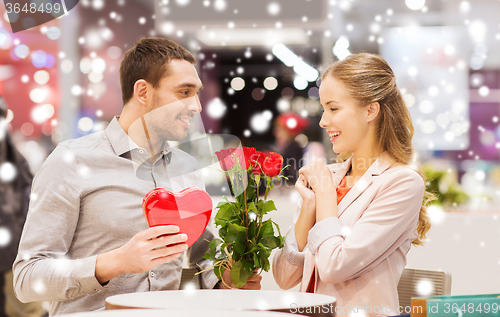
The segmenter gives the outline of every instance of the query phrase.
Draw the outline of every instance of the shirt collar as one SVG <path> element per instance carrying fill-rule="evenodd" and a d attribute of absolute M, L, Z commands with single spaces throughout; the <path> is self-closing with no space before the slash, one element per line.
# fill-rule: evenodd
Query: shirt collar
<path fill-rule="evenodd" d="M 115 116 L 110 123 L 106 129 L 105 132 L 116 155 L 120 156 L 125 153 L 130 151 L 135 148 L 139 148 L 130 138 L 120 125 L 118 121 L 119 116 Z"/>
<path fill-rule="evenodd" d="M 116 155 L 120 156 L 135 149 L 139 149 L 140 148 L 128 135 L 121 126 L 118 121 L 119 116 L 115 116 L 112 120 L 108 126 L 105 131 L 107 136 Z M 165 155 L 171 153 L 172 149 L 169 144 L 168 141 L 164 141 L 162 145 L 162 154 Z"/>

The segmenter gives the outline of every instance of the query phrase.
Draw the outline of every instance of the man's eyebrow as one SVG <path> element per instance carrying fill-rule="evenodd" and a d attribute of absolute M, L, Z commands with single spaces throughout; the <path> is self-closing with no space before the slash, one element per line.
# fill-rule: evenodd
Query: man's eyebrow
<path fill-rule="evenodd" d="M 190 83 L 182 83 L 178 85 L 174 88 L 196 88 L 197 86 L 197 85 Z M 199 91 L 203 89 L 204 88 L 203 84 L 198 90 Z"/>

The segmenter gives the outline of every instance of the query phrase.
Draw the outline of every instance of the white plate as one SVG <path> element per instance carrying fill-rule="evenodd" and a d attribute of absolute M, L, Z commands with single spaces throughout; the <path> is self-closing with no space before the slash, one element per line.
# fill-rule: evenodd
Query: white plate
<path fill-rule="evenodd" d="M 246 310 L 288 310 L 299 307 L 328 306 L 336 302 L 335 297 L 319 294 L 286 291 L 248 290 L 176 290 L 172 291 L 164 291 L 137 293 L 133 293 L 111 296 L 106 299 L 106 305 L 107 309 L 116 307 L 131 308 L 170 309 L 190 309 L 207 311 L 212 310 L 218 311 L 225 310 L 241 311 Z"/>
<path fill-rule="evenodd" d="M 66 316 L 67 317 L 200 317 L 200 310 L 167 310 L 145 309 L 129 309 L 123 310 L 119 309 L 117 310 L 109 310 L 93 312 L 88 312 L 76 313 L 64 315 L 59 315 L 62 317 Z M 274 312 L 227 311 L 207 311 L 202 314 L 203 317 L 277 317 L 289 315 L 289 314 Z"/>

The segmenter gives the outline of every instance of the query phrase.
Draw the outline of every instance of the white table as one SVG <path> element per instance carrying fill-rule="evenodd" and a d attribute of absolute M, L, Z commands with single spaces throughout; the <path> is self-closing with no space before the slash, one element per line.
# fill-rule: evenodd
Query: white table
<path fill-rule="evenodd" d="M 199 310 L 167 310 L 145 309 L 123 309 L 118 310 L 110 310 L 94 312 L 88 312 L 76 313 L 65 315 L 61 315 L 61 317 L 65 316 L 70 317 L 144 317 L 201 317 L 199 316 L 208 317 L 281 317 L 292 316 L 292 314 L 287 314 L 275 312 L 266 312 L 232 311 L 208 311 L 201 314 Z"/>
<path fill-rule="evenodd" d="M 160 309 L 179 310 L 188 308 L 198 310 L 203 310 L 204 314 L 209 311 L 214 311 L 219 312 L 223 310 L 238 311 L 271 311 L 287 312 L 311 316 L 333 317 L 335 313 L 336 298 L 327 295 L 285 291 L 243 290 L 175 290 L 173 291 L 167 291 L 121 294 L 106 298 L 106 309 L 110 310 L 115 309 L 126 309 L 137 308 Z"/>

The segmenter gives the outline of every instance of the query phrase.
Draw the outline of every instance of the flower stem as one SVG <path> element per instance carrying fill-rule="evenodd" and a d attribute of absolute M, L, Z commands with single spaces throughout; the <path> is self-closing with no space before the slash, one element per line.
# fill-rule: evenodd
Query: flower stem
<path fill-rule="evenodd" d="M 247 201 L 247 190 L 245 187 L 244 192 L 244 211 L 245 217 L 244 215 L 245 222 L 246 232 L 245 230 L 246 235 L 246 239 L 247 243 L 245 247 L 245 253 L 247 248 L 248 242 L 248 226 L 249 228 L 248 222 L 248 218 Z"/>
<path fill-rule="evenodd" d="M 268 191 L 270 187 L 270 183 L 271 179 L 269 176 L 266 176 L 266 187 L 265 196 L 264 200 L 267 200 Z"/>
<path fill-rule="evenodd" d="M 255 181 L 257 194 L 257 202 L 259 198 L 259 195 L 260 175 L 256 175 L 255 177 Z"/>

